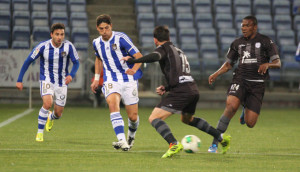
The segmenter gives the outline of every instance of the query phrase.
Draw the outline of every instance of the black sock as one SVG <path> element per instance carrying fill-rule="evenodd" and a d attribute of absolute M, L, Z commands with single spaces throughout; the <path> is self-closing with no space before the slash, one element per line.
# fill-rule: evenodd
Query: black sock
<path fill-rule="evenodd" d="M 151 124 L 156 130 L 169 144 L 172 143 L 177 143 L 177 141 L 173 135 L 170 129 L 166 123 L 162 120 L 158 118 L 156 119 L 154 119 Z"/>
<path fill-rule="evenodd" d="M 193 126 L 199 129 L 200 130 L 205 132 L 209 134 L 215 138 L 213 139 L 216 139 L 222 141 L 221 134 L 221 132 L 216 129 L 209 124 L 206 120 L 200 118 L 194 117 L 193 121 L 190 122 L 189 125 Z"/>
<path fill-rule="evenodd" d="M 230 119 L 226 116 L 222 115 L 220 118 L 218 123 L 216 129 L 222 133 L 225 133 L 226 129 L 227 130 L 229 123 L 231 119 Z M 219 141 L 216 139 L 214 139 L 212 143 L 213 144 L 219 145 L 218 144 Z"/>

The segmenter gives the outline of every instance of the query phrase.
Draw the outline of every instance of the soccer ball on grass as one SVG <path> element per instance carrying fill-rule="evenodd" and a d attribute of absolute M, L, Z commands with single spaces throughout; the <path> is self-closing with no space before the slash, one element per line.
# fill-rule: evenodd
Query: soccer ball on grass
<path fill-rule="evenodd" d="M 201 141 L 197 136 L 193 135 L 186 135 L 181 141 L 181 142 L 183 146 L 184 151 L 188 153 L 194 153 L 198 152 L 201 145 Z"/>

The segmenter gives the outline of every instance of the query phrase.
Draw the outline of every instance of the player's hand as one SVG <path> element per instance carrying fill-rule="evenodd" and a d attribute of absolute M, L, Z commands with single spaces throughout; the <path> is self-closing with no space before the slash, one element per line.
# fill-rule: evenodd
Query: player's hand
<path fill-rule="evenodd" d="M 162 85 L 156 88 L 156 93 L 159 95 L 164 95 L 166 92 L 165 87 Z"/>
<path fill-rule="evenodd" d="M 122 58 L 119 60 L 124 62 L 122 63 L 125 63 L 127 61 L 131 58 L 133 58 L 131 56 L 127 56 Z"/>
<path fill-rule="evenodd" d="M 208 79 L 208 82 L 210 85 L 214 83 L 217 77 L 217 75 L 213 74 L 211 74 Z"/>
<path fill-rule="evenodd" d="M 263 64 L 262 64 L 259 66 L 258 73 L 262 75 L 264 75 L 267 71 L 269 67 L 269 63 L 265 63 Z"/>
<path fill-rule="evenodd" d="M 21 91 L 23 88 L 23 83 L 21 82 L 17 82 L 16 85 L 17 89 Z"/>
<path fill-rule="evenodd" d="M 128 71 L 127 69 L 125 73 L 129 75 L 134 75 L 136 72 L 136 70 L 132 69 L 128 69 Z"/>
<path fill-rule="evenodd" d="M 68 85 L 72 80 L 72 76 L 68 75 L 65 79 L 65 84 Z"/>
<path fill-rule="evenodd" d="M 91 91 L 94 93 L 96 93 L 95 89 L 96 90 L 98 88 L 99 84 L 99 80 L 94 80 L 90 87 L 91 87 Z"/>

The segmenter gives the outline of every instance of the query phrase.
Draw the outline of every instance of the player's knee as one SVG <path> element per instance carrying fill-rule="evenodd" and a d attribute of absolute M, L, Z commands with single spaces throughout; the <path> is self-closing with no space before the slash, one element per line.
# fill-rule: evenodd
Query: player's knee
<path fill-rule="evenodd" d="M 52 106 L 52 102 L 44 102 L 43 104 L 43 108 L 49 110 Z"/>
<path fill-rule="evenodd" d="M 131 119 L 129 120 L 134 122 L 137 121 L 138 118 L 138 114 L 137 113 L 133 113 L 128 116 L 128 118 Z"/>
<path fill-rule="evenodd" d="M 248 128 L 253 128 L 255 126 L 256 122 L 246 122 Z"/>
<path fill-rule="evenodd" d="M 182 114 L 181 119 L 181 121 L 186 124 L 189 124 L 191 120 L 191 117 L 183 116 Z"/>

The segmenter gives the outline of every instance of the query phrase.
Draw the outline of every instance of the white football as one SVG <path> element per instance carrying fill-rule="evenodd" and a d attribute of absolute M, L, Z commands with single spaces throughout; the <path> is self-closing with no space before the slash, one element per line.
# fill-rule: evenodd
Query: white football
<path fill-rule="evenodd" d="M 193 153 L 198 152 L 201 145 L 201 139 L 194 135 L 186 135 L 181 141 L 181 142 L 183 146 L 184 151 L 188 153 Z"/>

